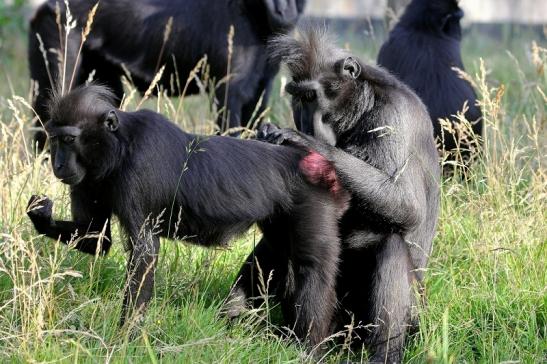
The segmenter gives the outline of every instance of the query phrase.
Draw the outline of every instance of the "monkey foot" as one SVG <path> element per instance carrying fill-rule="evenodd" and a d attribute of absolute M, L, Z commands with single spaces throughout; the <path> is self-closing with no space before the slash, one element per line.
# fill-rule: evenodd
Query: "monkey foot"
<path fill-rule="evenodd" d="M 238 318 L 243 313 L 248 310 L 246 302 L 246 296 L 241 288 L 234 288 L 230 293 L 228 297 L 221 310 L 221 314 L 231 320 Z"/>

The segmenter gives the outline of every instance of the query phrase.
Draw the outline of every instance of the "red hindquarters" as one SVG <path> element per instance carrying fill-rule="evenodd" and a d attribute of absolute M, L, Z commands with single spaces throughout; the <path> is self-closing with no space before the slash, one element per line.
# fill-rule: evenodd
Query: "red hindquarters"
<path fill-rule="evenodd" d="M 343 211 L 347 209 L 350 196 L 343 188 L 339 180 L 334 166 L 332 162 L 328 161 L 325 157 L 313 150 L 310 150 L 310 153 L 301 160 L 299 165 L 300 169 L 308 181 L 309 183 L 329 189 L 337 203 L 339 203 Z"/>

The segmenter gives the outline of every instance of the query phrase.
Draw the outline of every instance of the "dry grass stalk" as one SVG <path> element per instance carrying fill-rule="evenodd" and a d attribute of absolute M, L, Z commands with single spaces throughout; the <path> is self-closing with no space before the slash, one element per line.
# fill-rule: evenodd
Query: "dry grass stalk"
<path fill-rule="evenodd" d="M 65 45 L 63 54 L 62 65 L 61 88 L 61 95 L 64 95 L 66 90 L 65 85 L 66 80 L 67 58 L 68 44 L 68 40 L 71 30 L 76 28 L 77 22 L 73 17 L 70 11 L 68 0 L 64 0 L 66 9 L 65 14 L 66 18 L 66 22 L 64 27 L 65 31 Z M 77 66 L 77 64 L 74 64 L 75 69 Z"/>
<path fill-rule="evenodd" d="M 155 75 L 153 79 L 145 93 L 143 97 L 139 102 L 136 108 L 139 109 L 142 105 L 150 96 L 154 90 L 154 89 L 158 83 L 161 79 L 164 71 L 165 69 L 165 65 L 163 65 L 160 69 Z"/>
<path fill-rule="evenodd" d="M 224 108 L 222 120 L 222 129 L 226 129 L 229 118 L 230 117 L 228 107 L 229 83 L 231 72 L 232 65 L 233 47 L 233 41 L 235 33 L 235 29 L 233 25 L 230 26 L 227 39 L 228 41 L 228 57 L 227 68 L 226 83 L 224 95 Z"/>
<path fill-rule="evenodd" d="M 81 34 L 81 38 L 79 48 L 76 57 L 73 70 L 68 88 L 68 92 L 72 89 L 72 85 L 75 77 L 78 66 L 79 61 L 83 46 L 87 38 L 90 33 L 95 15 L 99 5 L 98 1 L 93 7 L 88 14 L 86 25 Z"/>
<path fill-rule="evenodd" d="M 163 40 L 161 48 L 158 57 L 157 63 L 154 70 L 154 73 L 158 73 L 157 72 L 160 66 L 163 56 L 163 55 L 167 42 L 172 31 L 173 22 L 173 18 L 171 15 L 168 20 L 165 27 L 163 36 Z"/>
<path fill-rule="evenodd" d="M 42 55 L 44 62 L 47 74 L 50 84 L 51 87 L 54 88 L 54 83 L 53 78 L 51 74 L 49 61 L 48 59 L 46 50 L 42 39 L 39 33 L 36 33 L 36 36 L 39 43 L 39 49 Z"/>

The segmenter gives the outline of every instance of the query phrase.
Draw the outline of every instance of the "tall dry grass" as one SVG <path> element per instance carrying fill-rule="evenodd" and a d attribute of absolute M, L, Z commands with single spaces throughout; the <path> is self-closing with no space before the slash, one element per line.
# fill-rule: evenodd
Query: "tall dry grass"
<path fill-rule="evenodd" d="M 54 178 L 44 152 L 36 157 L 30 151 L 28 131 L 33 115 L 30 109 L 31 92 L 22 96 L 9 86 L 0 96 L 0 355 L 3 361 L 30 362 L 54 361 L 73 362 L 158 362 L 298 362 L 309 359 L 298 345 L 277 335 L 278 329 L 267 317 L 276 308 L 264 307 L 231 327 L 217 315 L 240 264 L 259 237 L 253 229 L 229 251 L 204 250 L 164 240 L 158 269 L 155 299 L 136 341 L 130 341 L 117 328 L 126 254 L 119 243 L 123 238 L 115 225 L 113 250 L 108 258 L 82 256 L 57 243 L 36 235 L 26 217 L 27 201 L 32 194 L 46 194 L 55 201 L 54 214 L 58 217 L 70 218 L 67 188 Z M 442 211 L 438 232 L 426 277 L 427 304 L 420 313 L 420 331 L 410 339 L 405 361 L 418 363 L 495 362 L 541 363 L 547 351 L 546 262 L 547 222 L 546 134 L 547 50 L 532 42 L 524 58 L 505 53 L 481 62 L 471 77 L 479 93 L 484 116 L 483 152 L 464 178 L 447 178 L 442 183 Z M 127 110 L 148 107 L 164 114 L 189 131 L 214 133 L 214 121 L 224 110 L 209 109 L 202 100 L 213 100 L 205 57 L 196 66 L 185 85 L 173 86 L 186 91 L 190 81 L 198 81 L 204 87 L 198 99 L 168 98 L 166 92 L 153 85 L 144 97 L 139 96 L 128 72 L 124 80 L 126 95 L 122 107 Z M 347 345 L 334 349 L 327 360 L 334 362 L 347 358 L 360 361 L 366 354 L 350 352 Z M 499 63 L 509 64 L 514 76 L 509 83 L 492 77 Z M 284 115 L 290 115 L 287 102 L 274 97 L 273 106 Z M 10 80 L 21 74 L 7 74 Z"/>

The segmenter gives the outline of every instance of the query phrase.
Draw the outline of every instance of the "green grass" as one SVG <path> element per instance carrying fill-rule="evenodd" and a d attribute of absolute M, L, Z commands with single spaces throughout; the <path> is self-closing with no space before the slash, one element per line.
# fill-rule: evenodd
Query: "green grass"
<path fill-rule="evenodd" d="M 154 298 L 137 340 L 131 341 L 117 327 L 124 276 L 125 256 L 120 232 L 115 228 L 113 252 L 106 258 L 87 257 L 69 250 L 50 240 L 37 236 L 25 214 L 26 203 L 32 194 L 45 193 L 55 201 L 54 214 L 69 217 L 69 200 L 66 187 L 54 178 L 44 157 L 32 158 L 27 147 L 31 114 L 22 100 L 29 100 L 30 89 L 26 61 L 24 35 L 0 32 L 0 230 L 0 362 L 125 362 L 244 363 L 299 362 L 309 360 L 301 346 L 278 335 L 277 321 L 268 319 L 267 309 L 252 312 L 238 323 L 227 325 L 218 312 L 241 263 L 259 237 L 259 232 L 253 230 L 233 243 L 230 250 L 209 250 L 172 241 L 163 240 Z M 404 361 L 411 363 L 495 363 L 504 362 L 537 363 L 547 360 L 547 243 L 546 106 L 547 78 L 545 71 L 547 54 L 545 49 L 532 53 L 532 38 L 525 36 L 501 42 L 472 33 L 464 42 L 465 63 L 480 92 L 486 121 L 485 152 L 481 162 L 477 163 L 468 180 L 444 180 L 442 188 L 442 211 L 426 278 L 427 305 L 420 311 L 420 330 L 409 340 Z M 180 121 L 181 125 L 194 130 L 209 130 L 215 115 L 203 102 L 207 95 L 184 99 L 182 114 L 175 114 L 178 99 L 161 98 L 146 101 L 146 105 Z M 373 59 L 380 43 L 353 35 L 341 38 L 366 59 Z M 279 81 L 272 99 L 271 120 L 289 125 L 290 111 L 287 100 L 279 96 Z M 361 353 L 349 353 L 343 348 L 336 348 L 327 361 L 335 362 L 347 356 L 359 361 Z M 140 97 L 135 95 L 128 103 L 129 111 L 134 108 Z M 484 59 L 485 69 L 481 69 L 480 57 Z"/>

